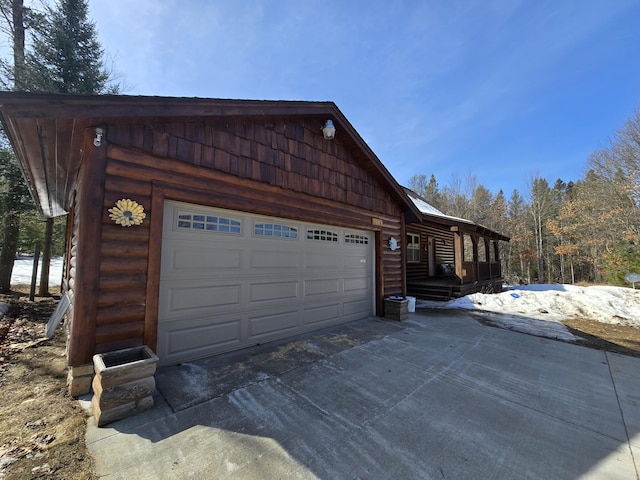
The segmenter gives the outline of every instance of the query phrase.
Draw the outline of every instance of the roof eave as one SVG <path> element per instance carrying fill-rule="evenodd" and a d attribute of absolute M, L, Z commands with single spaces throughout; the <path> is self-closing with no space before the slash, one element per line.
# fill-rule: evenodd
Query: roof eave
<path fill-rule="evenodd" d="M 326 101 L 314 102 L 306 101 L 255 100 L 209 99 L 199 98 L 95 95 L 69 95 L 14 92 L 0 92 L 0 115 L 7 128 L 13 145 L 40 211 L 46 216 L 56 216 L 67 213 L 69 192 L 58 193 L 59 198 L 52 194 L 46 177 L 39 181 L 31 175 L 31 171 L 47 171 L 38 163 L 43 161 L 25 151 L 22 135 L 16 123 L 20 119 L 30 123 L 32 129 L 38 128 L 38 123 L 63 119 L 74 120 L 79 128 L 113 121 L 146 121 L 167 118 L 219 117 L 230 116 L 319 116 L 334 121 L 338 129 L 344 131 L 370 162 L 391 195 L 404 209 L 406 222 L 419 221 L 421 217 L 419 210 L 404 194 L 402 188 L 334 103 Z M 79 152 L 70 152 L 71 156 L 76 155 L 74 163 L 80 164 Z M 76 176 L 69 170 L 72 179 Z"/>

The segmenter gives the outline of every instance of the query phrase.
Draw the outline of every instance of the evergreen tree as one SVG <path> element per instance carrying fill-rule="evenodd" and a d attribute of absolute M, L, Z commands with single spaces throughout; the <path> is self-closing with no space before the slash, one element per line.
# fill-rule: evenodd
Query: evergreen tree
<path fill-rule="evenodd" d="M 482 185 L 478 185 L 473 191 L 471 196 L 470 207 L 471 208 L 470 212 L 471 214 L 469 219 L 481 225 L 487 226 L 489 223 L 489 219 L 491 210 L 491 206 L 493 202 L 493 195 L 487 188 Z"/>
<path fill-rule="evenodd" d="M 491 203 L 486 226 L 497 232 L 502 233 L 506 231 L 506 225 L 507 203 L 502 189 L 500 189 L 497 195 L 496 194 Z"/>
<path fill-rule="evenodd" d="M 416 174 L 418 175 L 413 175 L 409 181 L 409 188 L 423 198 L 430 204 L 440 210 L 444 212 L 442 205 L 442 195 L 439 189 L 435 176 L 432 174 L 428 182 L 425 174 Z"/>
<path fill-rule="evenodd" d="M 33 51 L 25 57 L 27 74 L 26 86 L 28 90 L 52 93 L 81 94 L 118 93 L 118 85 L 109 85 L 110 74 L 104 66 L 104 51 L 98 42 L 94 23 L 88 20 L 88 6 L 86 0 L 59 0 L 54 8 L 48 7 L 46 16 L 34 31 L 33 40 Z M 43 257 L 43 265 L 39 295 L 48 294 L 48 277 L 53 239 L 53 219 L 48 219 L 46 224 Z"/>
<path fill-rule="evenodd" d="M 33 50 L 25 56 L 27 74 L 26 89 L 30 91 L 71 94 L 86 94 L 117 93 L 118 86 L 109 85 L 110 75 L 104 65 L 104 51 L 98 42 L 94 23 L 88 20 L 88 5 L 86 0 L 59 0 L 54 7 L 48 7 L 42 21 L 33 31 Z"/>
<path fill-rule="evenodd" d="M 2 231 L 0 236 L 2 243 L 0 251 L 0 291 L 9 291 L 14 262 L 18 248 L 21 219 L 21 215 L 27 210 L 35 208 L 12 150 L 5 140 L 0 148 L 0 210 L 2 218 Z"/>
<path fill-rule="evenodd" d="M 629 286 L 629 282 L 625 279 L 625 275 L 631 272 L 635 273 L 640 272 L 640 249 L 635 245 L 628 243 L 620 243 L 605 253 L 602 260 L 603 278 L 610 284 L 622 286 Z"/>
<path fill-rule="evenodd" d="M 507 203 L 502 188 L 493 198 L 486 226 L 495 231 L 506 235 L 507 229 Z M 506 268 L 507 262 L 507 248 L 499 248 L 499 260 L 504 272 L 507 272 Z"/>
<path fill-rule="evenodd" d="M 433 206 L 442 211 L 442 194 L 440 190 L 434 174 L 432 174 L 429 180 L 424 189 L 423 197 Z"/>
<path fill-rule="evenodd" d="M 0 0 L 0 12 L 4 20 L 2 30 L 8 34 L 13 47 L 13 62 L 3 61 L 0 68 L 9 66 L 8 70 L 4 68 L 2 83 L 13 90 L 69 94 L 89 94 L 118 93 L 119 86 L 110 83 L 111 76 L 104 64 L 104 52 L 96 38 L 95 24 L 88 20 L 88 3 L 84 0 L 60 0 L 53 6 L 47 6 L 42 13 L 23 8 L 23 0 Z M 15 175 L 19 170 L 14 156 L 1 154 L 2 169 L 0 173 L 4 181 L 7 198 L 0 203 L 4 220 L 4 232 L 0 254 L 0 290 L 9 290 L 10 279 L 20 235 L 20 221 L 21 211 L 11 209 L 9 200 L 18 196 L 7 191 L 9 187 L 22 191 L 26 189 L 21 175 Z M 53 219 L 48 219 L 43 230 L 45 250 L 40 289 L 40 295 L 48 293 L 48 272 L 53 232 L 61 230 L 53 224 Z M 26 43 L 33 46 L 30 52 L 25 52 L 25 38 L 29 34 L 31 41 Z M 21 208 L 30 204 L 23 201 Z"/>
<path fill-rule="evenodd" d="M 10 291 L 10 282 L 19 241 L 21 214 L 29 207 L 33 208 L 24 179 L 16 158 L 3 131 L 0 140 L 0 183 L 2 187 L 0 194 L 0 214 L 3 226 L 1 238 L 0 259 L 0 291 Z M 12 69 L 3 68 L 5 86 L 13 83 L 16 89 L 22 87 L 22 81 L 24 77 L 25 40 L 23 0 L 18 0 L 0 2 L 0 10 L 6 23 L 2 30 L 9 35 L 13 49 L 13 62 L 4 62 L 3 67 L 12 65 Z"/>

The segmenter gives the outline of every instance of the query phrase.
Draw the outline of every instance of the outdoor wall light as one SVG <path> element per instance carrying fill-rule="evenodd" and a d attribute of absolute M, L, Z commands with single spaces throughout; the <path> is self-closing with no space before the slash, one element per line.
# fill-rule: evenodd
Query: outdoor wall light
<path fill-rule="evenodd" d="M 335 136 L 335 132 L 336 130 L 332 121 L 328 119 L 322 128 L 323 135 L 326 140 L 332 140 Z"/>
<path fill-rule="evenodd" d="M 99 127 L 95 127 L 95 136 L 93 142 L 94 146 L 99 147 L 100 147 L 102 142 L 102 138 L 104 134 L 104 129 Z"/>

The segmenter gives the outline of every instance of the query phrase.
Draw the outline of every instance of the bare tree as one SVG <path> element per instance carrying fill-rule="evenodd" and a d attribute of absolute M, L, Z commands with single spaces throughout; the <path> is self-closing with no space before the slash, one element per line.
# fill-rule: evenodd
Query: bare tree
<path fill-rule="evenodd" d="M 607 203 L 613 201 L 621 207 L 613 221 L 616 227 L 623 230 L 622 237 L 640 246 L 640 108 L 612 138 L 609 146 L 593 153 L 589 159 L 588 164 L 600 180 L 608 184 L 609 194 Z"/>
<path fill-rule="evenodd" d="M 20 214 L 31 205 L 28 196 L 28 192 L 18 163 L 7 141 L 3 139 L 0 146 L 2 153 L 0 157 L 0 172 L 4 185 L 0 200 L 0 208 L 3 218 L 2 245 L 0 251 L 0 290 L 5 291 L 10 290 L 10 282 L 17 250 L 20 231 Z M 12 0 L 10 4 L 6 1 L 0 2 L 0 12 L 6 23 L 3 27 L 4 31 L 8 33 L 13 47 L 13 67 L 10 71 L 5 70 L 6 83 L 13 82 L 15 88 L 21 87 L 25 65 L 25 52 L 24 9 L 22 0 Z M 2 67 L 7 67 L 6 62 Z"/>
<path fill-rule="evenodd" d="M 544 283 L 545 279 L 545 265 L 544 261 L 545 255 L 545 246 L 546 224 L 551 215 L 551 196 L 548 182 L 543 178 L 536 174 L 531 180 L 529 205 L 536 245 L 538 276 L 538 283 Z"/>

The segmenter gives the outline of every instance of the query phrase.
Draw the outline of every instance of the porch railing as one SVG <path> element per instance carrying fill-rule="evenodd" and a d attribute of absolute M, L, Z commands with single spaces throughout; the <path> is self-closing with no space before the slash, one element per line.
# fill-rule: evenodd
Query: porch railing
<path fill-rule="evenodd" d="M 462 262 L 462 268 L 463 272 L 462 279 L 462 283 L 468 283 L 481 280 L 488 280 L 501 277 L 501 267 L 499 262 L 480 262 L 477 264 L 474 262 Z"/>

